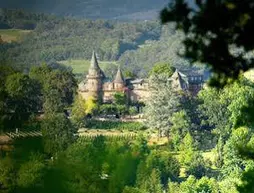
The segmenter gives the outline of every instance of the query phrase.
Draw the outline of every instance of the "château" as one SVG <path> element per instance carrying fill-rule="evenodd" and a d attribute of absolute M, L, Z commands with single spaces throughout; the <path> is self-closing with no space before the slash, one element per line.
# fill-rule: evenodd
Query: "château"
<path fill-rule="evenodd" d="M 127 98 L 133 102 L 142 101 L 144 102 L 149 96 L 149 85 L 147 79 L 125 79 L 119 66 L 117 72 L 113 81 L 108 81 L 104 73 L 99 66 L 97 58 L 95 52 L 93 53 L 89 70 L 85 80 L 82 81 L 79 85 L 79 94 L 85 99 L 90 98 L 88 97 L 93 97 L 103 102 L 113 102 L 114 94 L 118 92 L 124 93 L 127 97 Z"/>
<path fill-rule="evenodd" d="M 109 103 L 107 102 L 112 102 L 114 98 L 114 94 L 118 92 L 124 93 L 127 97 L 129 101 L 136 102 L 144 102 L 150 97 L 149 83 L 147 79 L 135 79 L 125 78 L 122 73 L 121 69 L 119 66 L 117 72 L 113 81 L 108 81 L 104 73 L 99 66 L 97 58 L 95 52 L 93 52 L 91 61 L 87 76 L 79 85 L 79 93 L 84 99 L 88 99 L 89 97 L 93 97 L 98 100 L 104 102 Z M 170 81 L 172 81 L 172 88 L 176 90 L 180 90 L 191 93 L 192 95 L 196 95 L 203 87 L 204 79 L 203 74 L 194 73 L 192 72 L 187 75 L 177 70 L 176 70 L 172 76 L 171 75 Z"/>

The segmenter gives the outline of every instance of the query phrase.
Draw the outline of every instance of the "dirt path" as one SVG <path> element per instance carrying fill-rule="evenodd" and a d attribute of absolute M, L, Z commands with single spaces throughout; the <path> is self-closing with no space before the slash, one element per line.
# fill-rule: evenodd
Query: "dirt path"
<path fill-rule="evenodd" d="M 9 136 L 5 135 L 0 135 L 0 145 L 10 144 L 12 140 Z"/>

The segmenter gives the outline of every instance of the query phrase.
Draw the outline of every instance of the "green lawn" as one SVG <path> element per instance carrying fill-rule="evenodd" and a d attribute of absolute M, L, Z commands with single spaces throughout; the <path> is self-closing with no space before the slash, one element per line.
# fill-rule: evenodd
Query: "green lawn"
<path fill-rule="evenodd" d="M 70 59 L 72 60 L 60 61 L 59 62 L 59 63 L 64 65 L 72 67 L 73 71 L 73 73 L 77 75 L 81 75 L 88 72 L 88 71 L 90 64 L 90 60 L 81 60 L 83 59 L 78 60 L 74 60 Z M 116 62 L 114 61 L 98 61 L 99 65 L 103 71 L 107 66 L 114 64 L 112 65 L 116 65 Z"/>
<path fill-rule="evenodd" d="M 30 32 L 31 32 L 31 30 L 27 30 L 15 29 L 0 29 L 0 31 L 1 39 L 5 42 L 20 41 L 20 40 L 22 37 L 24 35 Z"/>
<path fill-rule="evenodd" d="M 251 81 L 253 81 L 254 83 L 254 69 L 252 69 L 248 70 L 248 71 L 244 73 L 244 76 Z"/>

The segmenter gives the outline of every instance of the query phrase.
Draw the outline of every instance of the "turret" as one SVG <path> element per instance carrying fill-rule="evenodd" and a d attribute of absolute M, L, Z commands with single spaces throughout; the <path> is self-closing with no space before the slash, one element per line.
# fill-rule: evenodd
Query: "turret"
<path fill-rule="evenodd" d="M 124 78 L 120 68 L 119 66 L 118 69 L 116 76 L 114 80 L 114 88 L 117 90 L 122 90 L 124 88 L 125 84 Z"/>
<path fill-rule="evenodd" d="M 96 54 L 93 50 L 93 52 L 91 60 L 89 69 L 88 73 L 87 78 L 96 77 L 100 78 L 104 78 L 104 75 L 98 64 L 98 60 L 97 59 Z"/>
<path fill-rule="evenodd" d="M 187 88 L 187 76 L 183 74 L 176 69 L 176 70 L 171 77 L 172 83 L 172 85 L 173 89 L 178 90 L 186 90 Z"/>
<path fill-rule="evenodd" d="M 102 86 L 104 77 L 105 77 L 103 73 L 98 64 L 98 61 L 95 52 L 93 52 L 91 61 L 89 71 L 88 69 L 87 81 L 86 86 L 87 84 L 87 88 L 91 94 L 93 96 L 98 99 L 101 95 L 102 91 Z"/>

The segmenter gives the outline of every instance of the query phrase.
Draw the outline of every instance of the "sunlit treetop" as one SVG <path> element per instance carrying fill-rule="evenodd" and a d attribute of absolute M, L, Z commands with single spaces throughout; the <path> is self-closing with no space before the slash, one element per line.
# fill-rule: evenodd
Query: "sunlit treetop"
<path fill-rule="evenodd" d="M 173 0 L 168 6 L 162 10 L 160 15 L 161 21 L 164 24 L 168 22 L 176 22 L 176 29 L 182 29 L 186 35 L 184 42 L 186 49 L 184 56 L 192 62 L 199 62 L 210 65 L 214 74 L 211 83 L 214 86 L 222 86 L 238 78 L 239 74 L 246 71 L 254 66 L 254 58 L 248 57 L 254 48 L 254 0 L 194 0 L 194 6 L 189 4 L 183 0 Z"/>

